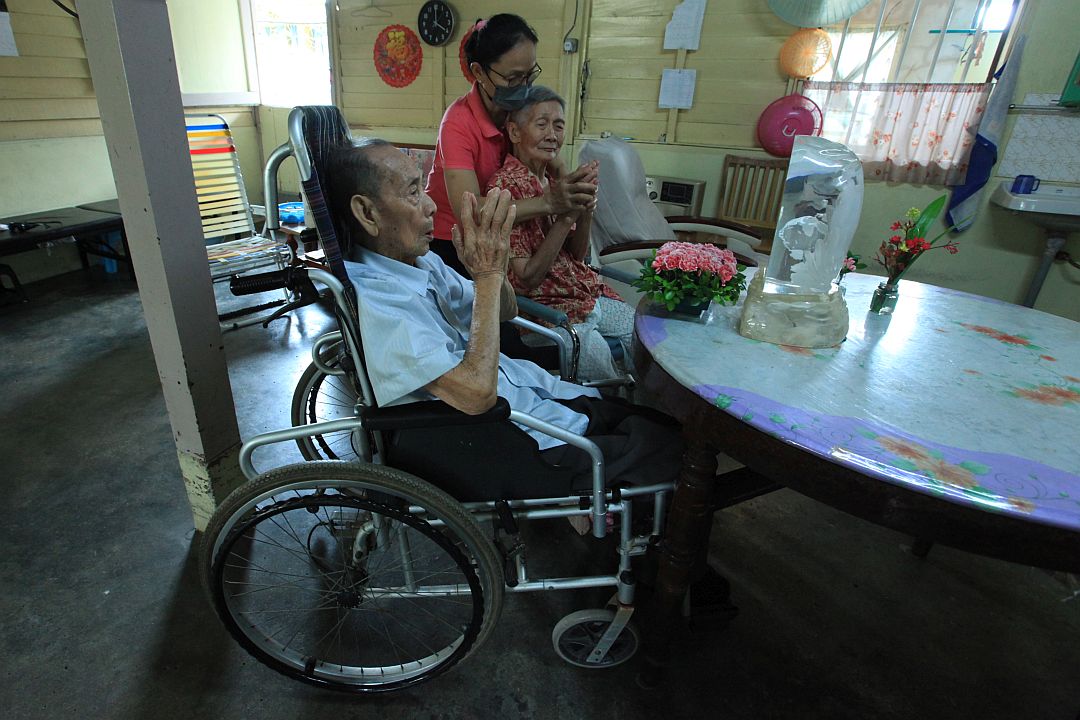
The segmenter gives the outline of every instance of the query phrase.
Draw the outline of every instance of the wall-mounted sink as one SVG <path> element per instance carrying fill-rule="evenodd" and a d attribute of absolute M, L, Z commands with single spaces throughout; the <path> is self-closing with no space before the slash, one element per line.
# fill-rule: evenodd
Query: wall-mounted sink
<path fill-rule="evenodd" d="M 1064 248 L 1067 233 L 1080 231 L 1080 188 L 1043 184 L 1034 192 L 1023 194 L 1011 192 L 1011 182 L 1002 182 L 992 193 L 990 201 L 1019 215 L 1044 228 L 1047 238 L 1046 245 L 1040 265 L 1029 287 L 1023 304 L 1032 308 L 1055 256 Z"/>
<path fill-rule="evenodd" d="M 1060 186 L 1042 185 L 1035 191 L 1027 194 L 1017 194 L 1010 191 L 1010 182 L 1002 182 L 994 191 L 991 197 L 991 201 L 1007 209 L 1028 215 L 1031 221 L 1043 226 L 1059 228 L 1067 232 L 1080 230 L 1080 188 Z"/>

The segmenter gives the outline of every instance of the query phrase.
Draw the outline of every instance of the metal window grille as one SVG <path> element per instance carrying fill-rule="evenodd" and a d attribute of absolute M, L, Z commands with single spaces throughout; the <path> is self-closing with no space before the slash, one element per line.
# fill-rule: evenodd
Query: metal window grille
<path fill-rule="evenodd" d="M 833 61 L 813 80 L 868 83 L 981 83 L 990 81 L 1008 47 L 1010 31 L 1019 15 L 1024 0 L 874 0 L 855 16 L 840 24 L 824 28 L 830 35 L 833 45 Z"/>

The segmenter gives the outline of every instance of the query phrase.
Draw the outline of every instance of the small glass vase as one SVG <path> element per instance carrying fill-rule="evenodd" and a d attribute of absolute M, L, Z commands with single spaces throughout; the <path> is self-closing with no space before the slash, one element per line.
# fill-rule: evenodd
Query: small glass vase
<path fill-rule="evenodd" d="M 875 290 L 872 297 L 870 307 L 870 312 L 882 315 L 888 315 L 893 313 L 899 296 L 898 289 L 898 280 L 891 282 L 885 281 L 881 282 Z"/>

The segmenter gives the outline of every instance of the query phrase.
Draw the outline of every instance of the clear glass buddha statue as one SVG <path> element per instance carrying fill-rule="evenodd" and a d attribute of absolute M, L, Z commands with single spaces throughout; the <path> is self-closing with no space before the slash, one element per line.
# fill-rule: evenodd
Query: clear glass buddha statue
<path fill-rule="evenodd" d="M 860 160 L 844 145 L 815 136 L 797 136 L 794 143 L 772 250 L 766 268 L 759 268 L 747 289 L 739 330 L 743 336 L 767 342 L 810 348 L 835 346 L 844 340 L 848 327 L 848 311 L 839 283 L 840 271 L 859 221 L 863 194 L 863 172 Z"/>

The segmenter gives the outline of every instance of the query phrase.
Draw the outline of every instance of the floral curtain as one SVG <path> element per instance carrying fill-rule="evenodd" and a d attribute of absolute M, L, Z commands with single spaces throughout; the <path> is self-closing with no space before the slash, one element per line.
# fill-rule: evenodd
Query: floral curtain
<path fill-rule="evenodd" d="M 807 81 L 802 93 L 818 104 L 824 115 L 823 137 L 845 144 L 863 160 L 866 181 L 889 181 L 937 185 L 954 185 L 963 183 L 967 171 L 969 155 L 992 84 L 827 83 Z"/>

